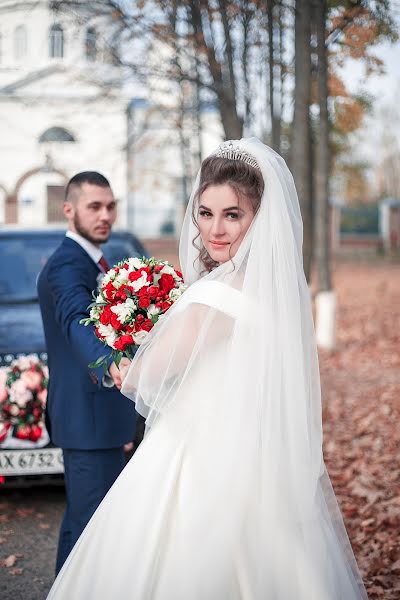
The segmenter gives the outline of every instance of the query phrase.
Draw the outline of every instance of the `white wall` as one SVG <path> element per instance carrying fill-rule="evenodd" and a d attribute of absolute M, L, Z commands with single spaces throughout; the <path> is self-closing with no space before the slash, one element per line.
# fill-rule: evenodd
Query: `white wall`
<path fill-rule="evenodd" d="M 65 172 L 68 178 L 83 170 L 93 170 L 100 171 L 109 179 L 115 194 L 120 200 L 119 226 L 126 226 L 126 199 L 127 195 L 126 182 L 126 117 L 124 104 L 114 99 L 89 102 L 65 98 L 64 102 L 47 100 L 44 104 L 39 99 L 26 105 L 22 98 L 18 102 L 14 99 L 6 100 L 0 98 L 0 158 L 2 167 L 0 177 L 0 183 L 11 193 L 20 177 L 30 170 L 44 166 L 46 162 L 46 154 L 50 154 L 54 166 Z M 40 179 L 32 177 L 28 179 L 21 190 L 25 197 L 35 198 L 34 204 L 39 212 L 31 217 L 35 223 L 44 223 L 46 202 L 45 197 L 46 185 L 53 182 L 54 174 L 48 173 Z M 75 138 L 76 142 L 39 144 L 38 140 L 43 131 L 53 126 L 61 126 L 68 130 Z M 32 215 L 33 208 L 23 204 L 21 215 L 25 213 L 24 224 L 29 224 L 27 215 Z"/>

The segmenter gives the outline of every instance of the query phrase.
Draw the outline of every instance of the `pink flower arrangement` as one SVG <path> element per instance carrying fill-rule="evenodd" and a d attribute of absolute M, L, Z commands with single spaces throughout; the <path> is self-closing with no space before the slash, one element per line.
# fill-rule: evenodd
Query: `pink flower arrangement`
<path fill-rule="evenodd" d="M 13 361 L 10 366 L 0 368 L 0 445 L 12 430 L 12 436 L 18 439 L 36 442 L 41 438 L 44 430 L 43 413 L 47 398 L 48 370 L 47 366 L 34 355 L 20 357 Z"/>

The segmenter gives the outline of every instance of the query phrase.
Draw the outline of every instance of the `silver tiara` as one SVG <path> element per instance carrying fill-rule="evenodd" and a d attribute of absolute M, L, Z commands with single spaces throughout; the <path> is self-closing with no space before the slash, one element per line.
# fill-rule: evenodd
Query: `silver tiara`
<path fill-rule="evenodd" d="M 215 153 L 215 156 L 229 159 L 234 160 L 238 160 L 242 161 L 259 170 L 261 170 L 259 165 L 255 158 L 236 145 L 234 140 L 230 140 L 220 144 L 218 148 Z"/>

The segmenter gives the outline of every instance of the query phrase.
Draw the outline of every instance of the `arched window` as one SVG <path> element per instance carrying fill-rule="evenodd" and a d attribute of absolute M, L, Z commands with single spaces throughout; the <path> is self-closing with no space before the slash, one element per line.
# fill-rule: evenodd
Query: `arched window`
<path fill-rule="evenodd" d="M 25 57 L 27 53 L 27 31 L 25 25 L 20 25 L 15 28 L 14 35 L 14 55 L 16 59 L 20 59 Z"/>
<path fill-rule="evenodd" d="M 51 127 L 42 133 L 39 138 L 39 143 L 58 142 L 75 142 L 75 137 L 65 129 L 61 127 Z"/>
<path fill-rule="evenodd" d="M 86 59 L 91 62 L 95 61 L 97 56 L 97 35 L 96 31 L 94 27 L 89 27 L 86 32 Z"/>
<path fill-rule="evenodd" d="M 52 58 L 63 58 L 64 54 L 64 34 L 63 29 L 60 24 L 55 24 L 51 26 L 49 33 L 49 56 Z"/>

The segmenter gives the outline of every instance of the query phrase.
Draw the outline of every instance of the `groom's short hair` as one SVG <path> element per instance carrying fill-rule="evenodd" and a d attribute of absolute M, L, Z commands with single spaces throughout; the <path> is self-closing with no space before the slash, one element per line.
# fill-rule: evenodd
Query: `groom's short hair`
<path fill-rule="evenodd" d="M 101 173 L 94 171 L 85 171 L 77 174 L 72 177 L 69 181 L 66 187 L 65 194 L 65 200 L 68 201 L 73 199 L 72 197 L 76 191 L 80 189 L 85 182 L 91 185 L 94 185 L 105 188 L 107 187 L 111 188 L 109 181 Z"/>

